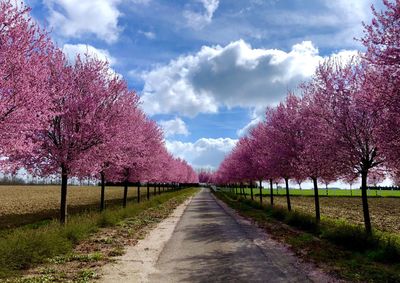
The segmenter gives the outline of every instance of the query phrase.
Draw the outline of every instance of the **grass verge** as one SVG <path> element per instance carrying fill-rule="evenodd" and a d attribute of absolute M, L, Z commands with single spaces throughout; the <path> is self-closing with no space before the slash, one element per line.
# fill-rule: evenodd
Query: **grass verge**
<path fill-rule="evenodd" d="M 291 246 L 294 252 L 305 260 L 312 262 L 326 271 L 341 278 L 355 282 L 400 282 L 400 236 L 376 231 L 372 236 L 366 234 L 362 227 L 351 225 L 347 223 L 323 219 L 320 225 L 316 223 L 313 216 L 295 211 L 289 212 L 284 208 L 280 207 L 262 206 L 257 202 L 242 198 L 230 193 L 216 192 L 216 196 L 225 202 L 244 216 L 252 219 L 261 227 L 270 233 L 272 237 Z"/>
<path fill-rule="evenodd" d="M 48 222 L 41 225 L 30 225 L 8 231 L 0 236 L 0 278 L 4 279 L 18 275 L 24 270 L 31 268 L 41 263 L 52 261 L 64 263 L 66 261 L 90 261 L 94 259 L 101 259 L 98 254 L 87 255 L 86 251 L 79 255 L 70 255 L 78 244 L 94 235 L 100 228 L 115 227 L 124 228 L 124 233 L 130 236 L 135 233 L 135 229 L 142 228 L 153 221 L 158 216 L 159 218 L 166 217 L 177 205 L 196 192 L 196 189 L 185 189 L 179 191 L 167 192 L 148 201 L 137 204 L 128 205 L 126 209 L 118 208 L 110 209 L 102 213 L 90 212 L 70 217 L 68 223 L 64 226 L 60 225 L 57 221 Z M 120 245 L 119 249 L 111 251 L 114 255 L 118 255 L 122 253 Z M 108 239 L 101 239 L 107 243 L 107 241 L 112 242 L 113 238 Z M 167 210 L 164 209 L 166 203 L 171 203 Z M 147 217 L 147 215 L 152 215 L 152 217 Z"/>

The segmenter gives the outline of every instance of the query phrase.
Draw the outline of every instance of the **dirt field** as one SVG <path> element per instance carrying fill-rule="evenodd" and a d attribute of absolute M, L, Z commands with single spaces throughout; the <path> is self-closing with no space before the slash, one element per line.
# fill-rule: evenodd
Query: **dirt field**
<path fill-rule="evenodd" d="M 45 219 L 53 218 L 58 216 L 60 197 L 60 186 L 47 185 L 49 186 L 0 186 L 0 228 L 12 227 Z M 68 191 L 68 207 L 69 213 L 74 213 L 89 209 L 95 209 L 99 207 L 100 197 L 100 188 L 96 186 L 69 186 Z M 106 205 L 118 205 L 122 203 L 123 191 L 123 187 L 106 187 Z M 137 194 L 137 187 L 130 187 L 128 191 L 128 201 L 134 201 Z M 140 194 L 146 195 L 147 189 L 142 186 Z M 153 188 L 150 189 L 152 194 Z"/>
<path fill-rule="evenodd" d="M 369 203 L 372 225 L 376 228 L 383 231 L 400 233 L 400 198 L 369 198 Z M 350 198 L 344 197 L 320 197 L 321 215 L 323 217 L 328 217 L 334 219 L 343 219 L 351 223 L 363 225 L 363 219 L 361 198 L 357 197 Z M 314 205 L 314 197 L 296 197 L 291 197 L 292 207 L 296 210 L 303 211 L 311 214 L 315 214 Z M 280 205 L 286 207 L 286 198 L 280 196 L 275 198 L 275 202 Z M 269 198 L 264 198 L 265 201 L 269 202 Z"/>

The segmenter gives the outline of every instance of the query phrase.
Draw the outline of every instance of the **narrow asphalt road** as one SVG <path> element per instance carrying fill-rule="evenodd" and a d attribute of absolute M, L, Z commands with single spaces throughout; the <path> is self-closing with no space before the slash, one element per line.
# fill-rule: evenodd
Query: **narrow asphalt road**
<path fill-rule="evenodd" d="M 148 277 L 150 282 L 310 282 L 305 273 L 296 266 L 296 259 L 290 253 L 286 252 L 271 240 L 263 241 L 258 238 L 260 233 L 259 229 L 251 225 L 241 223 L 228 209 L 216 201 L 208 189 L 203 189 L 193 199 L 184 212 L 173 233 L 159 257 L 155 267 L 157 271 Z"/>

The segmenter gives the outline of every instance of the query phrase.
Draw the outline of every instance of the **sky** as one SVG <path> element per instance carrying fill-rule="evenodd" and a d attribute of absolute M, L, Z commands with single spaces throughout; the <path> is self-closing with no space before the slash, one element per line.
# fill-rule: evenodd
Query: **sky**
<path fill-rule="evenodd" d="M 369 22 L 372 16 L 370 8 L 372 4 L 379 9 L 383 4 L 378 0 L 185 0 L 24 0 L 32 9 L 32 16 L 44 27 L 50 31 L 50 35 L 71 60 L 78 54 L 88 53 L 109 62 L 114 71 L 122 75 L 132 89 L 140 95 L 142 109 L 164 129 L 166 147 L 174 155 L 183 158 L 196 168 L 217 168 L 224 157 L 234 146 L 238 139 L 263 118 L 266 107 L 275 105 L 285 98 L 286 92 L 311 77 L 320 60 L 333 56 L 345 61 L 362 50 L 361 43 L 354 39 L 362 36 L 362 22 Z"/>

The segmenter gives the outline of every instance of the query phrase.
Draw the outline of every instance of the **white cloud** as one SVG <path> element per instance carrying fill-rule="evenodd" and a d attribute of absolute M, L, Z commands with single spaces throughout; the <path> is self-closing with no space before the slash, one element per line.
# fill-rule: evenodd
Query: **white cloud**
<path fill-rule="evenodd" d="M 354 0 L 350 1 L 346 0 L 338 0 L 334 1 L 328 0 L 324 0 L 326 6 L 330 9 L 330 13 L 336 21 L 331 25 L 339 28 L 338 33 L 330 38 L 325 35 L 321 35 L 329 45 L 338 46 L 356 46 L 360 47 L 360 42 L 354 40 L 354 38 L 361 38 L 363 34 L 363 27 L 361 23 L 364 22 L 368 23 L 372 18 L 371 6 L 372 4 L 379 9 L 382 5 L 382 0 Z"/>
<path fill-rule="evenodd" d="M 139 30 L 138 33 L 144 35 L 146 38 L 151 40 L 156 38 L 156 36 L 154 32 L 149 31 L 145 31 Z"/>
<path fill-rule="evenodd" d="M 80 38 L 87 34 L 94 35 L 99 39 L 106 41 L 108 43 L 112 43 L 118 40 L 119 34 L 122 30 L 118 23 L 119 18 L 124 14 L 119 10 L 119 5 L 127 2 L 136 5 L 148 5 L 152 0 L 64 0 L 42 0 L 49 12 L 48 19 L 49 24 L 59 36 L 65 37 Z"/>
<path fill-rule="evenodd" d="M 318 51 L 311 42 L 307 41 L 294 45 L 290 53 L 275 49 L 254 49 L 242 40 L 231 43 L 224 47 L 219 46 L 211 47 L 204 46 L 199 52 L 193 55 L 184 56 L 172 61 L 167 65 L 159 67 L 143 75 L 145 82 L 142 98 L 144 110 L 149 114 L 170 113 L 178 113 L 188 116 L 194 116 L 200 113 L 217 113 L 219 106 L 236 107 L 253 107 L 261 105 L 265 106 L 278 101 L 285 95 L 288 89 L 293 88 L 301 81 L 311 76 L 322 57 L 318 55 Z"/>
<path fill-rule="evenodd" d="M 361 22 L 366 20 L 370 17 L 371 13 L 371 9 L 370 8 L 371 4 L 371 0 L 354 0 L 350 1 L 346 0 L 337 0 L 335 1 L 325 0 L 326 5 L 330 8 L 337 12 L 337 13 L 342 19 L 346 19 L 346 23 L 355 23 L 359 24 Z"/>
<path fill-rule="evenodd" d="M 260 122 L 265 120 L 265 110 L 266 110 L 264 106 L 258 106 L 251 109 L 250 110 L 250 122 L 242 128 L 237 130 L 236 133 L 238 137 L 240 137 L 244 136 L 252 129 L 260 123 Z"/>
<path fill-rule="evenodd" d="M 141 70 L 137 69 L 133 69 L 129 71 L 128 70 L 128 75 L 130 79 L 136 82 L 141 83 L 143 82 L 143 72 Z"/>
<path fill-rule="evenodd" d="M 265 119 L 265 107 L 264 105 L 260 105 L 251 109 L 250 122 L 242 128 L 236 131 L 236 134 L 240 137 L 244 136 L 253 128 L 258 124 Z M 348 64 L 351 60 L 355 60 L 360 57 L 358 51 L 354 50 L 342 50 L 337 53 L 332 54 L 330 57 L 343 64 Z"/>
<path fill-rule="evenodd" d="M 78 54 L 82 56 L 86 55 L 86 54 L 92 57 L 96 58 L 100 60 L 109 62 L 111 66 L 112 65 L 116 63 L 116 59 L 109 54 L 108 50 L 102 49 L 98 49 L 90 45 L 80 44 L 65 44 L 63 47 L 63 51 L 66 55 L 70 62 L 73 62 Z"/>
<path fill-rule="evenodd" d="M 117 7 L 120 0 L 92 0 L 88 1 L 76 0 L 43 0 L 49 10 L 49 16 L 48 20 L 50 24 L 55 30 L 56 32 L 65 37 L 71 37 L 78 38 L 85 34 L 93 34 L 97 37 L 109 43 L 115 42 L 118 38 L 120 30 L 118 26 L 118 19 L 121 14 Z"/>
<path fill-rule="evenodd" d="M 195 29 L 201 29 L 212 22 L 212 20 L 214 13 L 218 8 L 219 4 L 219 0 L 197 0 L 197 2 L 200 2 L 203 6 L 204 11 L 203 13 L 197 12 L 195 12 L 191 10 L 185 10 L 184 13 L 184 17 L 186 18 L 188 25 Z"/>
<path fill-rule="evenodd" d="M 152 0 L 131 0 L 132 3 L 137 4 L 144 5 L 148 5 L 151 1 Z"/>
<path fill-rule="evenodd" d="M 197 168 L 212 168 L 216 169 L 220 163 L 224 158 L 226 154 L 230 152 L 236 144 L 237 140 L 229 138 L 219 138 L 215 139 L 209 138 L 202 138 L 193 143 L 177 141 L 166 141 L 166 147 L 174 156 L 182 158 L 189 162 L 193 166 Z"/>
<path fill-rule="evenodd" d="M 200 113 L 217 113 L 219 108 L 223 106 L 230 108 L 236 107 L 255 108 L 263 109 L 268 105 L 276 104 L 283 99 L 289 89 L 294 89 L 301 82 L 311 77 L 319 63 L 326 58 L 319 55 L 319 51 L 309 40 L 294 45 L 291 51 L 287 52 L 275 49 L 254 49 L 242 40 L 231 43 L 224 47 L 218 46 L 211 47 L 203 46 L 200 51 L 192 55 L 182 56 L 166 65 L 157 67 L 141 76 L 144 81 L 144 86 L 142 94 L 143 109 L 150 115 L 172 113 L 192 117 Z M 351 56 L 356 55 L 357 51 L 343 50 L 337 53 L 330 55 L 341 60 L 348 61 Z"/>
<path fill-rule="evenodd" d="M 187 136 L 190 134 L 184 121 L 178 117 L 174 118 L 176 119 L 164 121 L 166 120 L 164 120 L 160 121 L 159 124 L 163 130 L 166 138 L 167 137 L 178 135 L 182 135 Z"/>
<path fill-rule="evenodd" d="M 244 127 L 238 130 L 237 130 L 236 134 L 240 137 L 244 136 L 248 134 L 250 130 L 257 126 L 263 119 L 262 117 L 258 117 L 251 119 L 251 121 Z"/>

